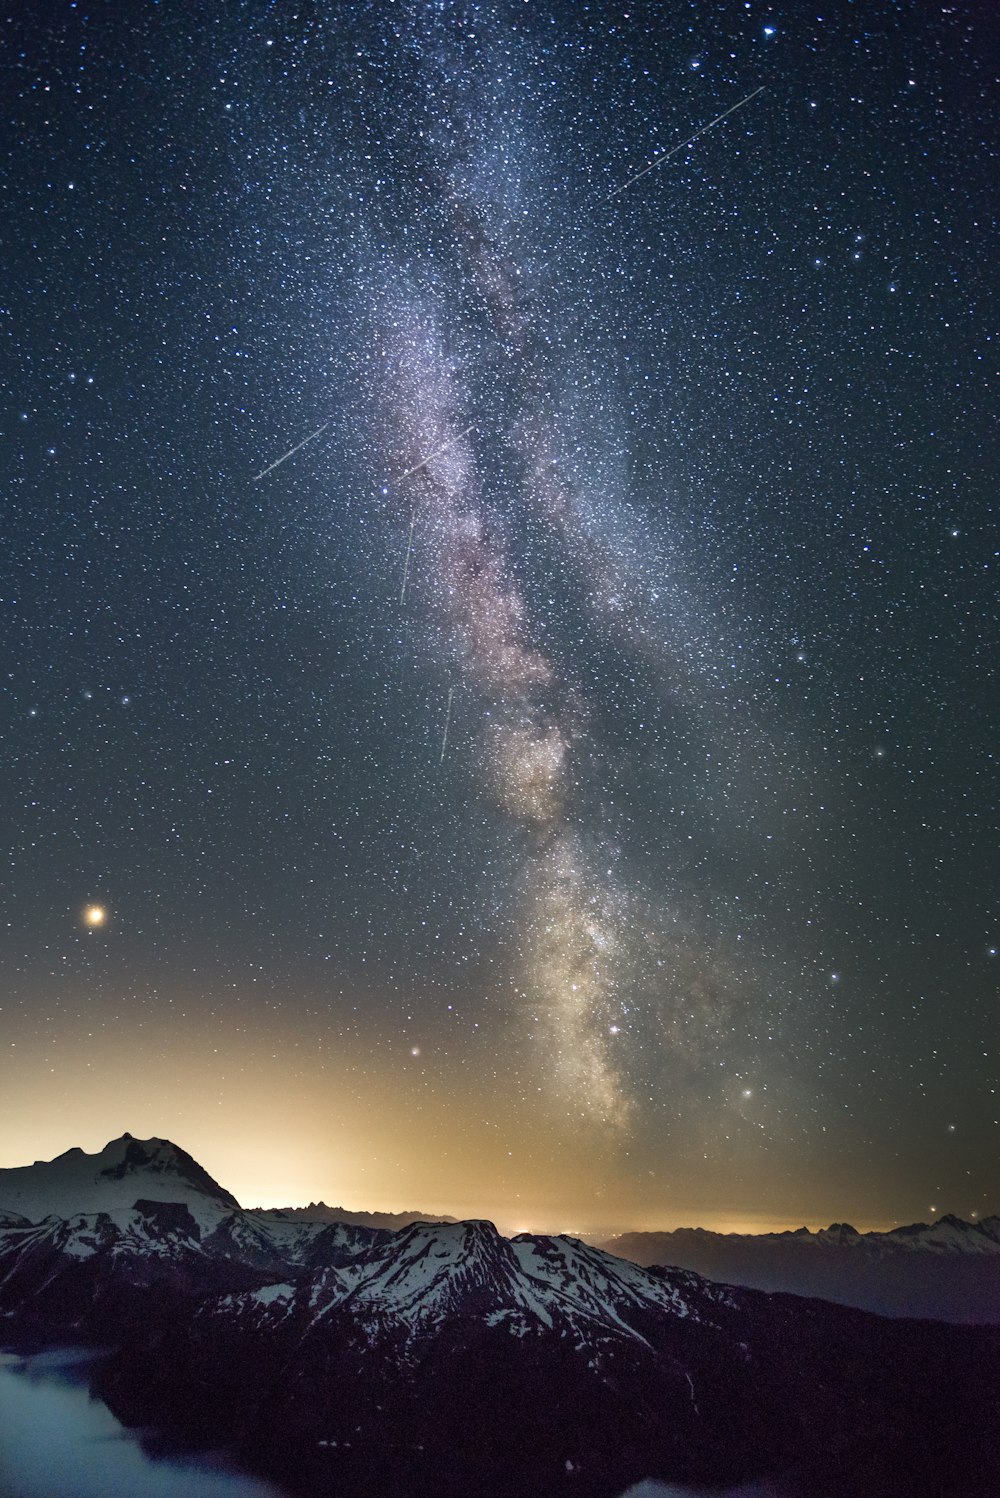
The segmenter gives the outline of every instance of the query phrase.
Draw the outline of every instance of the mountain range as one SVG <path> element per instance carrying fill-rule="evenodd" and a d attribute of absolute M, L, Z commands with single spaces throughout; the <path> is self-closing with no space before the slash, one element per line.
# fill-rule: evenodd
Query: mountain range
<path fill-rule="evenodd" d="M 930 1224 L 919 1223 L 882 1232 L 861 1233 L 848 1224 L 834 1224 L 815 1233 L 803 1228 L 794 1231 L 756 1235 L 722 1234 L 698 1228 L 624 1234 L 601 1244 L 605 1250 L 641 1265 L 670 1264 L 716 1279 L 771 1292 L 780 1291 L 819 1298 L 892 1316 L 919 1316 L 959 1322 L 1000 1323 L 1000 1216 L 969 1222 L 947 1214 Z"/>
<path fill-rule="evenodd" d="M 0 1173 L 0 1308 L 10 1337 L 89 1341 L 105 1350 L 94 1371 L 94 1389 L 123 1421 L 199 1446 L 226 1447 L 297 1494 L 389 1498 L 576 1494 L 609 1498 L 643 1478 L 713 1484 L 765 1480 L 777 1498 L 898 1498 L 1000 1491 L 1000 1329 L 883 1318 L 825 1302 L 717 1284 L 681 1268 L 644 1267 L 569 1237 L 525 1234 L 506 1239 L 488 1222 L 411 1222 L 398 1230 L 330 1219 L 331 1210 L 246 1211 L 188 1155 L 169 1142 L 123 1136 L 92 1157 L 73 1149 L 54 1161 Z"/>
<path fill-rule="evenodd" d="M 454 1217 L 422 1213 L 418 1211 L 384 1212 L 354 1211 L 340 1207 L 331 1207 L 322 1201 L 302 1207 L 288 1207 L 277 1209 L 250 1208 L 250 1212 L 271 1218 L 292 1221 L 314 1220 L 388 1229 L 394 1231 L 417 1222 L 430 1222 L 451 1223 L 456 1221 Z"/>

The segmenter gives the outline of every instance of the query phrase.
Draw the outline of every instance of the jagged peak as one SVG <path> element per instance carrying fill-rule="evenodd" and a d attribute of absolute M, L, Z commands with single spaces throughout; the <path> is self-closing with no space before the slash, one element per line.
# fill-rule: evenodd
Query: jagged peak
<path fill-rule="evenodd" d="M 275 1208 L 251 1207 L 245 1210 L 270 1220 L 307 1222 L 312 1221 L 338 1225 L 360 1227 L 379 1231 L 386 1230 L 394 1232 L 407 1228 L 415 1222 L 454 1222 L 455 1218 L 414 1210 L 405 1210 L 397 1212 L 333 1207 L 321 1200 L 304 1206 L 287 1206 Z"/>

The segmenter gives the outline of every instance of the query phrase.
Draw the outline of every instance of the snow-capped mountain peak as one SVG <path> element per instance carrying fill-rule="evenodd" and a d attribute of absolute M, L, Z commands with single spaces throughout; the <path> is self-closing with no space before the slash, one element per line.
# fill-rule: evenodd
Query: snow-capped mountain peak
<path fill-rule="evenodd" d="M 50 1161 L 37 1161 L 31 1166 L 0 1169 L 0 1208 L 38 1222 L 49 1216 L 65 1218 L 82 1213 L 105 1212 L 132 1207 L 138 1198 L 155 1201 L 185 1202 L 190 1208 L 240 1211 L 238 1201 L 209 1175 L 190 1155 L 166 1139 L 136 1140 L 127 1132 L 91 1156 L 76 1146 Z"/>

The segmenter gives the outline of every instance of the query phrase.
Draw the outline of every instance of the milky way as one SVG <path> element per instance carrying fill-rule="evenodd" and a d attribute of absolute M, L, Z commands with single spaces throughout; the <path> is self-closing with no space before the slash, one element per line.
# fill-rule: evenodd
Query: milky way
<path fill-rule="evenodd" d="M 504 870 L 516 900 L 523 1021 L 541 1034 L 553 1085 L 572 1112 L 626 1129 L 633 1109 L 633 1084 L 621 1052 L 647 1028 L 651 1003 L 661 1009 L 674 998 L 668 986 L 643 987 L 643 949 L 670 945 L 651 907 L 641 909 L 605 806 L 581 802 L 579 760 L 592 746 L 592 712 L 571 665 L 545 650 L 509 538 L 524 518 L 546 534 L 556 574 L 579 573 L 594 627 L 610 616 L 630 648 L 636 633 L 659 658 L 655 619 L 643 626 L 644 581 L 613 498 L 606 505 L 605 538 L 595 540 L 574 490 L 557 476 L 560 447 L 553 396 L 560 386 L 559 346 L 541 336 L 529 296 L 516 290 L 530 278 L 491 220 L 490 202 L 473 188 L 487 176 L 478 142 L 467 156 L 445 144 L 432 161 L 447 213 L 439 231 L 452 246 L 448 277 L 438 279 L 430 252 L 425 262 L 380 267 L 376 280 L 403 287 L 393 305 L 372 307 L 383 352 L 381 413 L 386 467 L 408 465 L 387 492 L 403 523 L 409 513 L 401 604 L 411 582 L 416 629 L 430 630 L 450 676 L 448 718 L 455 690 L 476 724 L 475 741 L 465 750 L 475 758 L 484 790 L 516 831 L 517 855 Z M 515 149 L 504 155 L 503 203 L 520 200 Z M 688 991 L 685 1002 L 696 1024 L 704 1019 L 698 995 Z M 454 132 L 461 143 L 477 141 L 473 119 Z M 469 303 L 486 312 L 474 335 L 469 332 Z M 462 64 L 437 57 L 445 78 L 454 78 Z M 472 407 L 484 392 L 493 397 L 484 413 Z M 498 407 L 503 408 L 506 429 L 492 429 Z M 712 969 L 713 953 L 701 951 L 701 968 Z M 483 446 L 492 454 L 488 468 L 478 458 Z"/>

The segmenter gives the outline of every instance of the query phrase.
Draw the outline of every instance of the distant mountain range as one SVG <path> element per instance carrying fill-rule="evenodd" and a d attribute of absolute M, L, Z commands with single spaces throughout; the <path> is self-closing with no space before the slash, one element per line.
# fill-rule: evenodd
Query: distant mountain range
<path fill-rule="evenodd" d="M 779 1291 L 820 1298 L 893 1316 L 921 1316 L 959 1322 L 1000 1323 L 1000 1217 L 994 1216 L 969 1223 L 949 1214 L 930 1224 L 919 1223 L 885 1232 L 860 1233 L 849 1224 L 834 1224 L 815 1233 L 808 1230 L 757 1235 L 721 1234 L 697 1228 L 663 1232 L 623 1234 L 600 1245 L 606 1250 L 641 1265 L 668 1265 L 687 1269 L 714 1279 L 772 1292 Z"/>
<path fill-rule="evenodd" d="M 252 1208 L 247 1210 L 268 1219 L 291 1221 L 319 1221 L 380 1228 L 396 1231 L 417 1222 L 454 1223 L 455 1217 L 434 1215 L 413 1211 L 405 1211 L 396 1213 L 382 1212 L 353 1211 L 339 1207 L 330 1207 L 322 1201 L 303 1207 L 289 1207 L 277 1209 Z"/>
<path fill-rule="evenodd" d="M 136 1141 L 126 1134 L 92 1157 L 73 1150 L 55 1160 L 0 1174 L 0 1309 L 9 1339 L 86 1340 L 108 1351 L 95 1366 L 94 1387 L 123 1421 L 197 1444 L 226 1447 L 302 1495 L 350 1494 L 352 1498 L 554 1498 L 558 1494 L 611 1498 L 644 1477 L 709 1485 L 765 1479 L 776 1498 L 967 1498 L 968 1491 L 1000 1492 L 1000 1329 L 885 1319 L 832 1304 L 717 1285 L 681 1269 L 645 1268 L 568 1237 L 521 1234 L 507 1240 L 488 1222 L 411 1223 L 397 1230 L 339 1220 L 336 1209 L 248 1213 L 186 1153 L 164 1140 Z"/>

